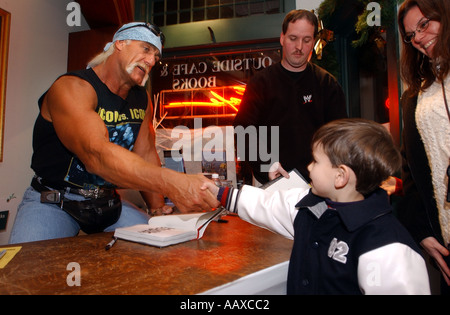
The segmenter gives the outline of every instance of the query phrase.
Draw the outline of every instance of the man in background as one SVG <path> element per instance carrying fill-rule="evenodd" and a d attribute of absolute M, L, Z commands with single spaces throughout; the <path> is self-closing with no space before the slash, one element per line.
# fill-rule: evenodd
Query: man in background
<path fill-rule="evenodd" d="M 258 152 L 265 152 L 274 154 L 269 144 L 274 140 L 279 144 L 279 161 L 284 169 L 289 170 L 297 168 L 304 177 L 308 179 L 307 165 L 311 162 L 311 140 L 315 131 L 324 124 L 333 120 L 347 117 L 345 98 L 342 89 L 335 78 L 323 69 L 309 62 L 318 34 L 318 19 L 312 12 L 305 10 L 293 10 L 285 17 L 280 38 L 283 53 L 282 61 L 267 68 L 256 74 L 249 82 L 238 113 L 234 122 L 234 126 L 255 126 L 258 131 L 261 126 L 275 126 L 279 128 L 279 139 L 271 139 L 270 131 L 266 140 L 260 133 L 258 145 L 267 145 L 267 147 L 258 147 Z M 258 161 L 250 161 L 250 165 L 256 180 L 263 184 L 269 180 L 267 172 L 262 171 L 261 166 L 265 163 L 258 157 Z M 246 155 L 245 162 L 250 160 Z"/>

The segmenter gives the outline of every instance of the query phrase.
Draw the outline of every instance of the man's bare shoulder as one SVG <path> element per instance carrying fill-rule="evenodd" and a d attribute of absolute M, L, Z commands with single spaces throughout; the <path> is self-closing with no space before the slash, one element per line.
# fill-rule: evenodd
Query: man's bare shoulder
<path fill-rule="evenodd" d="M 97 95 L 94 88 L 90 83 L 83 79 L 76 76 L 62 76 L 55 81 L 49 90 L 47 95 L 47 99 L 51 102 L 53 101 L 57 103 L 66 102 L 70 103 L 72 102 L 83 103 L 90 107 L 93 107 L 94 109 L 97 102 Z"/>
<path fill-rule="evenodd" d="M 49 90 L 43 102 L 43 105 L 41 111 L 42 115 L 51 121 L 50 111 L 54 115 L 57 110 L 64 110 L 64 108 L 70 109 L 72 112 L 75 108 L 82 109 L 90 109 L 95 110 L 97 103 L 97 95 L 92 85 L 88 82 L 76 76 L 62 76 L 55 81 Z M 76 107 L 72 105 L 76 103 Z"/>
<path fill-rule="evenodd" d="M 58 90 L 63 89 L 69 92 L 73 90 L 83 92 L 88 92 L 89 90 L 94 91 L 93 87 L 90 83 L 83 79 L 79 77 L 71 75 L 64 75 L 66 76 L 62 76 L 55 81 L 51 88 L 49 92 L 53 89 L 54 90 Z"/>

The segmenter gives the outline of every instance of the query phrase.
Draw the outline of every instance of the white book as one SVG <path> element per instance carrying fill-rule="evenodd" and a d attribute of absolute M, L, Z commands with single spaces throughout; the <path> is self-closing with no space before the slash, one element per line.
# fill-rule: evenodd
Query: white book
<path fill-rule="evenodd" d="M 219 208 L 212 212 L 158 216 L 152 217 L 147 224 L 136 225 L 134 226 L 116 229 L 114 236 L 120 239 L 161 247 L 165 247 L 171 245 L 201 238 L 208 225 L 212 220 L 220 215 L 225 209 Z"/>
<path fill-rule="evenodd" d="M 311 187 L 308 183 L 296 168 L 287 173 L 289 173 L 290 179 L 281 176 L 263 185 L 261 188 L 267 191 L 273 192 L 279 190 L 286 190 L 294 188 L 303 188 L 308 189 Z"/>

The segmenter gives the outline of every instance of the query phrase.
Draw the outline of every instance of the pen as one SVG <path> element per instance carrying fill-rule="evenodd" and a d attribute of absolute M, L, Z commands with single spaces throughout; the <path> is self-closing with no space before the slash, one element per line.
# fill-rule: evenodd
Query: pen
<path fill-rule="evenodd" d="M 107 250 L 111 249 L 114 244 L 116 243 L 117 239 L 117 237 L 113 237 L 113 240 L 109 243 L 106 245 L 105 250 Z"/>
<path fill-rule="evenodd" d="M 7 250 L 2 250 L 0 253 L 0 259 L 2 259 L 5 255 L 7 252 Z"/>

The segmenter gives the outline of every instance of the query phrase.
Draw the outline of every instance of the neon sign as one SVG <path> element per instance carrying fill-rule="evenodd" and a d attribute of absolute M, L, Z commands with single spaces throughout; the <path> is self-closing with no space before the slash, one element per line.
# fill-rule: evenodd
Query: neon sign
<path fill-rule="evenodd" d="M 193 118 L 215 118 L 234 117 L 238 111 L 245 91 L 246 85 L 231 86 L 212 88 L 183 90 L 179 91 L 171 90 L 160 91 L 160 115 L 166 119 Z"/>
<path fill-rule="evenodd" d="M 241 43 L 236 46 L 215 47 L 209 51 L 195 52 L 195 54 L 183 56 L 176 50 L 171 57 L 165 53 L 166 57 L 157 64 L 152 71 L 152 82 L 151 87 L 154 103 L 157 110 L 154 114 L 155 120 L 164 122 L 165 127 L 173 127 L 179 124 L 192 124 L 188 121 L 198 117 L 206 119 L 206 124 L 211 123 L 218 125 L 230 124 L 239 110 L 248 80 L 258 72 L 281 60 L 281 52 L 278 39 L 265 47 L 257 48 L 248 48 L 246 43 Z"/>

